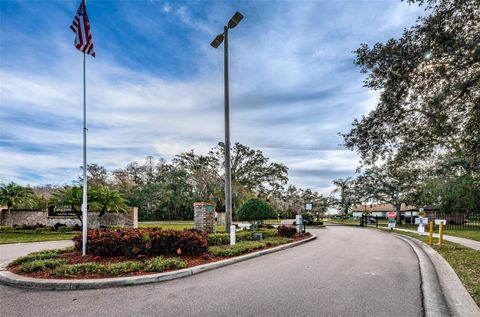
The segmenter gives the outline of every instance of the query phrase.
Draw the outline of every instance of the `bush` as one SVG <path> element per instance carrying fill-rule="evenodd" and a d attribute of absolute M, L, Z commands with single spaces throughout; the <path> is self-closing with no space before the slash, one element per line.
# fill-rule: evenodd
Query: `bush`
<path fill-rule="evenodd" d="M 90 254 L 104 256 L 117 256 L 160 255 L 177 254 L 178 249 L 182 254 L 193 255 L 197 255 L 206 252 L 208 248 L 207 234 L 193 229 L 180 231 L 172 230 L 163 230 L 159 228 L 140 228 L 138 229 L 100 230 L 88 230 L 87 236 L 88 242 L 87 252 Z M 76 250 L 80 251 L 82 244 L 82 237 L 79 235 L 74 238 Z"/>
<path fill-rule="evenodd" d="M 22 257 L 16 259 L 12 264 L 16 265 L 39 260 L 53 259 L 58 258 L 61 254 L 74 251 L 74 247 L 67 247 L 69 248 L 45 250 L 34 252 Z"/>
<path fill-rule="evenodd" d="M 293 241 L 293 239 L 278 237 L 270 238 L 260 241 L 243 241 L 239 242 L 234 245 L 220 246 L 212 246 L 208 248 L 209 253 L 215 256 L 223 256 L 230 257 L 235 256 L 258 249 L 266 247 L 269 247 Z"/>
<path fill-rule="evenodd" d="M 272 237 L 276 237 L 279 236 L 278 230 L 276 229 L 260 229 L 255 232 L 261 233 L 264 235 L 262 236 L 268 238 Z"/>
<path fill-rule="evenodd" d="M 317 226 L 321 226 L 323 225 L 323 221 L 314 221 L 310 223 L 310 225 Z"/>
<path fill-rule="evenodd" d="M 187 262 L 179 258 L 164 258 L 160 256 L 153 259 L 149 260 L 144 263 L 144 267 L 143 269 L 148 272 L 162 272 L 172 268 L 175 269 L 182 269 L 187 267 Z"/>
<path fill-rule="evenodd" d="M 208 234 L 208 242 L 210 246 L 216 246 L 220 245 L 229 244 L 230 242 L 230 235 L 227 233 L 216 233 L 212 234 Z"/>
<path fill-rule="evenodd" d="M 155 258 L 144 262 L 136 261 L 130 261 L 110 264 L 90 263 L 83 263 L 71 265 L 64 265 L 56 268 L 52 273 L 54 276 L 61 277 L 68 277 L 87 274 L 98 274 L 109 277 L 120 276 L 130 273 L 142 270 L 149 272 L 162 272 L 171 269 L 179 269 L 186 268 L 187 264 L 184 260 L 177 258 L 169 258 L 157 257 Z"/>
<path fill-rule="evenodd" d="M 18 258 L 14 261 L 13 260 L 13 264 L 17 265 L 25 263 L 30 262 L 41 260 L 54 259 L 59 257 L 59 254 L 55 253 L 41 253 L 37 254 L 31 254 Z"/>
<path fill-rule="evenodd" d="M 243 241 L 235 244 L 236 245 L 220 246 L 213 246 L 208 249 L 209 253 L 215 256 L 224 256 L 228 257 L 235 256 L 264 247 L 266 243 L 258 241 Z"/>
<path fill-rule="evenodd" d="M 52 273 L 54 276 L 61 277 L 67 277 L 74 276 L 80 274 L 91 274 L 95 273 L 99 270 L 100 264 L 96 263 L 79 263 L 81 264 L 67 265 L 61 266 L 56 268 Z"/>
<path fill-rule="evenodd" d="M 295 236 L 295 235 L 297 231 L 295 227 L 290 227 L 282 225 L 277 228 L 279 236 L 291 238 L 291 237 Z"/>
<path fill-rule="evenodd" d="M 51 227 L 38 227 L 40 228 L 36 228 L 35 231 L 37 233 L 47 232 L 51 232 L 53 228 Z"/>
<path fill-rule="evenodd" d="M 70 232 L 77 231 L 74 226 L 61 226 L 59 227 L 58 227 L 57 231 L 60 232 Z"/>
<path fill-rule="evenodd" d="M 269 204 L 259 199 L 250 199 L 244 204 L 240 208 L 237 213 L 237 218 L 240 220 L 244 220 L 252 222 L 256 222 L 267 219 L 277 218 L 278 216 L 276 212 L 273 207 Z"/>
<path fill-rule="evenodd" d="M 9 232 L 14 230 L 14 227 L 12 226 L 0 226 L 0 232 Z"/>
<path fill-rule="evenodd" d="M 61 227 L 65 227 L 66 225 L 62 223 L 57 223 L 53 226 L 56 231 L 59 231 L 57 230 Z"/>
<path fill-rule="evenodd" d="M 22 272 L 30 273 L 31 272 L 42 271 L 60 266 L 61 265 L 65 264 L 65 260 L 55 259 L 46 259 L 44 260 L 39 260 L 23 263 L 25 264 L 20 265 L 19 270 Z"/>

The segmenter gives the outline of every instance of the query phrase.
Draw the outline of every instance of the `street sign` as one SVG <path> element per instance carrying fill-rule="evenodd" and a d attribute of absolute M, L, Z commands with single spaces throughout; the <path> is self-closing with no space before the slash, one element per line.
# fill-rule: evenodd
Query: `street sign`
<path fill-rule="evenodd" d="M 447 220 L 445 219 L 435 219 L 435 225 L 440 225 L 440 223 L 444 223 L 442 224 L 445 225 L 447 224 Z"/>
<path fill-rule="evenodd" d="M 388 228 L 392 229 L 396 227 L 396 219 L 394 218 L 389 218 L 388 221 Z"/>
<path fill-rule="evenodd" d="M 388 218 L 396 218 L 396 212 L 388 212 L 387 215 Z"/>
<path fill-rule="evenodd" d="M 311 203 L 306 203 L 306 207 L 305 208 L 307 211 L 312 210 L 313 204 Z"/>
<path fill-rule="evenodd" d="M 420 218 L 416 218 L 415 220 L 415 224 L 420 225 L 420 224 L 425 225 L 429 224 L 428 223 L 428 218 L 418 217 Z"/>

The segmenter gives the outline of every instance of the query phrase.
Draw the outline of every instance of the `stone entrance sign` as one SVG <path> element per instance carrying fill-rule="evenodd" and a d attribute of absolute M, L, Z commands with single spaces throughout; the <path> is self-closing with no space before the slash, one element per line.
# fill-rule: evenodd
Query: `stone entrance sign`
<path fill-rule="evenodd" d="M 203 231 L 209 233 L 214 233 L 215 217 L 215 208 L 216 204 L 209 202 L 194 202 L 194 213 L 195 229 Z"/>

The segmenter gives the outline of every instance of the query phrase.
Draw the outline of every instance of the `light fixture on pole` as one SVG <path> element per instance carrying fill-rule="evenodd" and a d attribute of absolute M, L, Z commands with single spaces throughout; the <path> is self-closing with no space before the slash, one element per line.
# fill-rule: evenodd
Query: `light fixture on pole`
<path fill-rule="evenodd" d="M 243 18 L 243 15 L 237 11 L 229 21 L 225 27 L 224 25 L 224 32 L 216 36 L 211 43 L 211 47 L 218 48 L 223 41 L 224 43 L 224 95 L 225 99 L 224 103 L 225 111 L 225 142 L 224 146 L 225 150 L 225 190 L 226 232 L 230 234 L 230 227 L 232 223 L 232 211 L 231 188 L 231 179 L 230 156 L 230 137 L 229 114 L 229 104 L 228 59 L 228 30 L 236 27 Z"/>

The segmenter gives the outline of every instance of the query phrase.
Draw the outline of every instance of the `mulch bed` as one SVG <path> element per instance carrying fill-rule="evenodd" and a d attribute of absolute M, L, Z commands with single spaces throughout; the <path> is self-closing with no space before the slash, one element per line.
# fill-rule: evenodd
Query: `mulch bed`
<path fill-rule="evenodd" d="M 156 256 L 127 257 L 123 256 L 103 257 L 91 255 L 82 256 L 81 252 L 76 251 L 62 254 L 60 258 L 68 262 L 66 264 L 75 264 L 93 262 L 107 264 L 138 260 L 139 261 L 155 258 Z M 91 274 L 77 275 L 74 277 L 61 277 L 51 276 L 50 274 L 53 270 L 50 269 L 45 271 L 27 273 L 19 271 L 19 266 L 11 266 L 7 269 L 13 273 L 27 277 L 47 279 L 95 279 L 108 278 L 99 274 Z M 206 254 L 195 256 L 187 256 L 185 255 L 177 256 L 186 261 L 188 268 L 219 261 L 230 257 L 215 256 L 205 253 Z M 119 277 L 136 276 L 158 274 L 154 272 L 147 272 L 140 270 Z M 297 236 L 293 237 L 294 241 L 300 241 L 308 238 L 312 235 L 308 233 L 302 236 Z M 280 245 L 261 248 L 242 254 L 243 255 L 279 246 Z M 175 269 L 163 271 L 165 272 L 174 271 Z M 171 256 L 164 256 L 165 258 L 169 258 Z"/>

